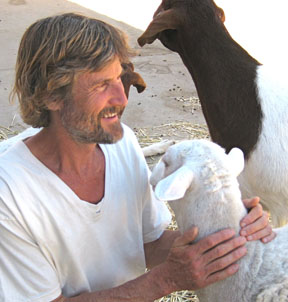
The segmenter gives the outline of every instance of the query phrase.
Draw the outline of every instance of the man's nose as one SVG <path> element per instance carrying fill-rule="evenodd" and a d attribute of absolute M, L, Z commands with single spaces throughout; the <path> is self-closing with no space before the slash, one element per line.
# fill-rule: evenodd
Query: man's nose
<path fill-rule="evenodd" d="M 126 106 L 128 102 L 127 96 L 126 96 L 123 85 L 121 81 L 118 81 L 120 82 L 114 84 L 113 87 L 113 95 L 110 101 L 111 105 L 117 105 Z"/>

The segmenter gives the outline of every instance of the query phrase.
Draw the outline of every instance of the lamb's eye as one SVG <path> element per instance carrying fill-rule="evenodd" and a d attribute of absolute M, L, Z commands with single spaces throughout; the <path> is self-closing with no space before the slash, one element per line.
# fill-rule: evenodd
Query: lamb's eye
<path fill-rule="evenodd" d="M 165 158 L 162 158 L 162 162 L 164 163 L 165 167 L 165 168 L 169 166 L 169 164 Z"/>

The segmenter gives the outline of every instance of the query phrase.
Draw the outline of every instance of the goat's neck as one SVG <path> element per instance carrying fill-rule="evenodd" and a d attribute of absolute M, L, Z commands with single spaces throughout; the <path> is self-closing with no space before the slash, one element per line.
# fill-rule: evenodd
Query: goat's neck
<path fill-rule="evenodd" d="M 240 229 L 240 220 L 248 213 L 241 199 L 241 194 L 239 190 L 238 184 L 235 180 L 233 185 L 229 184 L 229 186 L 219 187 L 220 188 L 215 187 L 208 191 L 203 190 L 199 190 L 199 192 L 191 192 L 187 191 L 185 197 L 181 200 L 173 201 L 169 202 L 175 214 L 180 231 L 183 232 L 193 225 L 197 226 L 199 229 L 199 233 L 197 239 L 198 240 L 220 230 L 227 228 L 233 228 L 238 234 Z"/>
<path fill-rule="evenodd" d="M 235 146 L 239 146 L 247 157 L 257 142 L 259 129 L 261 122 L 261 111 L 257 99 L 255 82 L 257 66 L 261 65 L 254 59 L 239 45 L 233 40 L 226 30 L 224 26 L 221 24 L 210 30 L 205 29 L 201 34 L 195 35 L 190 28 L 179 32 L 179 43 L 177 51 L 181 57 L 185 65 L 193 78 L 212 139 L 223 147 L 228 151 Z M 255 132 L 250 130 L 255 128 Z"/>

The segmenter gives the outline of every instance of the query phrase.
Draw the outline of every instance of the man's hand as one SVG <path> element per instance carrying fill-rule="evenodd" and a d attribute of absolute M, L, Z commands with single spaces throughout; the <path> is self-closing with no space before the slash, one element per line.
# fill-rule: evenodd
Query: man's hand
<path fill-rule="evenodd" d="M 245 236 L 248 241 L 256 240 L 260 240 L 264 243 L 270 242 L 272 240 L 277 236 L 273 231 L 271 226 L 269 223 L 269 219 L 268 213 L 264 211 L 260 203 L 260 199 L 258 197 L 254 197 L 254 198 L 243 200 L 245 207 L 250 210 L 248 214 L 241 220 L 240 224 L 241 228 L 240 235 Z"/>
<path fill-rule="evenodd" d="M 235 237 L 235 231 L 227 229 L 208 236 L 200 240 L 196 243 L 193 243 L 198 233 L 198 229 L 194 227 L 185 232 L 182 236 L 178 237 L 174 242 L 165 263 L 167 270 L 167 276 L 169 276 L 170 287 L 173 291 L 187 289 L 197 289 L 202 288 L 210 284 L 224 279 L 232 275 L 238 271 L 239 266 L 235 262 L 244 256 L 247 251 L 245 247 L 246 239 L 241 236 Z"/>

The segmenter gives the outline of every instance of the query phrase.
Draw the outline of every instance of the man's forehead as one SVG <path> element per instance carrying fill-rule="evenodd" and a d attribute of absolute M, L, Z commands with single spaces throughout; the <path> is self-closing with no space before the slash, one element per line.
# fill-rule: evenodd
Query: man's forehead
<path fill-rule="evenodd" d="M 118 58 L 109 63 L 106 66 L 100 70 L 96 71 L 84 71 L 77 74 L 75 78 L 76 81 L 87 81 L 87 83 L 91 84 L 109 80 L 110 78 L 111 80 L 115 77 L 116 77 L 120 76 L 123 70 L 123 69 L 120 62 Z"/>

